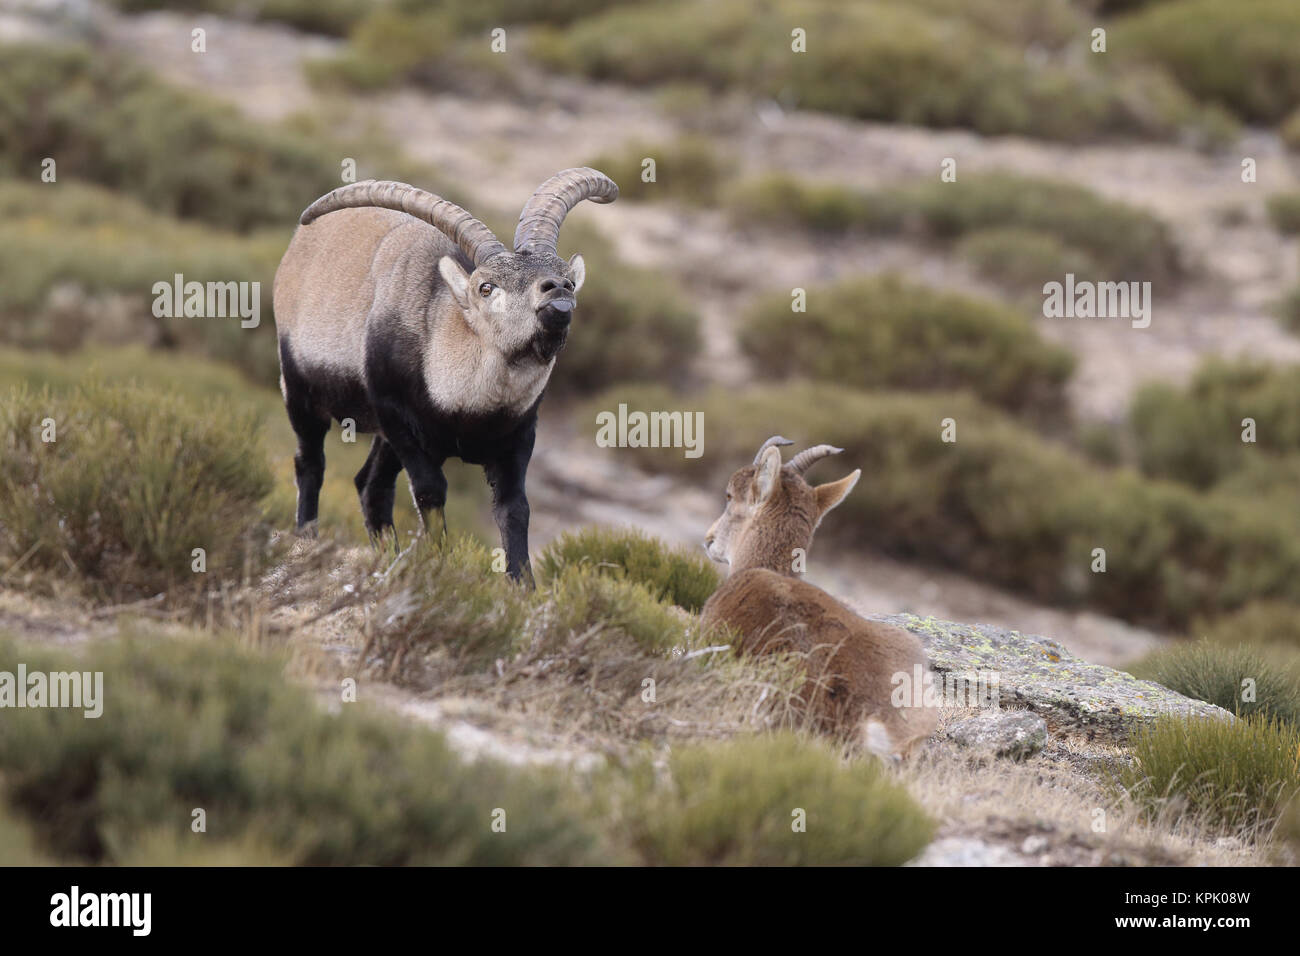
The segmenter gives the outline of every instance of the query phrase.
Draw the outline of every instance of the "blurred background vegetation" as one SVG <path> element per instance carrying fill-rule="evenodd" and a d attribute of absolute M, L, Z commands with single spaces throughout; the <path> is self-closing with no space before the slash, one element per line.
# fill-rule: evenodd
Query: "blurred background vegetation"
<path fill-rule="evenodd" d="M 1067 274 L 1152 282 L 1163 322 L 1177 327 L 1180 303 L 1239 309 L 1227 276 L 1141 187 L 1106 193 L 1024 155 L 1059 157 L 1088 146 L 1136 157 L 1208 157 L 1234 177 L 1246 143 L 1292 170 L 1300 152 L 1300 5 L 1291 0 L 636 0 L 387 0 L 120 0 L 41 6 L 6 0 L 0 8 L 26 26 L 0 35 L 0 420 L 0 565 L 28 583 L 73 565 L 92 601 L 128 600 L 166 586 L 177 557 L 159 543 L 180 528 L 214 542 L 221 573 L 246 574 L 277 556 L 264 542 L 291 522 L 293 440 L 278 397 L 270 281 L 302 207 L 338 184 L 345 157 L 366 177 L 404 179 L 463 203 L 506 235 L 526 191 L 503 200 L 460 166 L 448 173 L 404 122 L 357 121 L 399 103 L 437 125 L 441 110 L 467 106 L 441 133 L 464 155 L 526 152 L 544 132 L 493 115 L 499 103 L 582 111 L 585 97 L 623 97 L 654 121 L 620 142 L 597 136 L 547 144 L 549 156 L 605 169 L 623 188 L 611 222 L 575 214 L 560 243 L 589 261 L 579 320 L 550 389 L 546 412 L 586 433 L 592 410 L 616 406 L 704 409 L 710 453 L 699 462 L 645 452 L 637 464 L 710 491 L 771 432 L 843 445 L 865 479 L 825 531 L 826 543 L 947 569 L 1057 608 L 1094 610 L 1171 635 L 1206 638 L 1145 671 L 1189 693 L 1223 698 L 1248 649 L 1275 668 L 1267 717 L 1294 724 L 1300 640 L 1300 385 L 1293 366 L 1216 343 L 1199 348 L 1200 366 L 1137 382 L 1115 416 L 1080 409 L 1082 346 L 1041 317 L 1041 284 Z M 756 149 L 753 131 L 776 116 L 814 116 L 850 136 L 866 130 L 903 149 L 920 134 L 952 133 L 1007 146 L 981 168 L 939 183 L 937 154 L 877 176 L 865 155 L 859 177 L 820 177 Z M 170 43 L 186 48 L 190 24 L 231 24 L 306 50 L 294 64 L 306 99 L 275 118 L 226 94 L 220 74 L 189 83 L 140 53 L 161 36 L 152 14 L 172 12 Z M 153 316 L 151 287 L 178 272 L 188 279 L 261 282 L 262 325 Z M 1249 234 L 1298 258 L 1300 191 L 1290 175 L 1216 214 L 1214 239 Z M 330 444 L 321 524 L 354 543 L 364 539 L 351 479 L 366 454 L 365 445 Z M 556 817 L 510 860 L 583 859 L 608 836 L 589 832 L 545 783 L 538 798 Z M 653 599 L 694 609 L 714 578 L 623 541 L 613 562 L 646 568 Z M 491 540 L 479 473 L 452 465 L 451 524 Z M 278 860 L 356 861 L 355 845 L 302 844 L 250 814 Z M 696 860 L 666 817 L 649 816 L 632 854 L 665 863 Z M 1300 289 L 1290 268 L 1267 303 L 1279 343 L 1300 334 Z M 87 425 L 51 459 L 31 435 L 50 409 Z M 26 769 L 24 801 L 49 795 L 27 751 L 0 736 L 0 760 Z M 549 556 L 543 577 L 602 553 L 608 543 L 575 539 Z M 77 830 L 60 852 L 82 860 L 127 859 Z M 700 265 L 705 251 L 680 238 L 695 228 L 729 253 L 732 273 Z M 792 314 L 784 260 L 802 262 L 808 310 Z M 564 592 L 578 616 L 609 595 L 584 578 Z M 142 492 L 169 526 L 132 524 L 130 503 Z M 510 56 L 489 52 L 489 29 L 508 28 Z M 790 55 L 790 27 L 806 28 L 812 53 Z M 323 731 L 291 723 L 279 748 Z M 1105 334 L 1126 343 L 1140 333 L 1110 319 Z M 936 440 L 946 417 L 959 421 L 957 444 Z M 1096 546 L 1109 552 L 1107 574 L 1087 571 Z M 160 435 L 180 435 L 190 457 L 181 462 Z M 497 862 L 485 848 L 466 847 L 458 859 Z M 1089 51 L 1093 28 L 1106 29 L 1107 53 Z M 1258 443 L 1240 441 L 1246 417 L 1259 422 Z M 57 160 L 57 183 L 41 181 L 44 158 Z M 421 795 L 400 793 L 404 809 L 419 814 Z M 399 525 L 413 527 L 409 505 L 399 496 Z M 182 468 L 187 496 L 167 498 Z M 406 760 L 404 742 L 379 762 Z M 410 836 L 394 830 L 389 857 Z M 134 816 L 113 825 L 144 833 Z"/>

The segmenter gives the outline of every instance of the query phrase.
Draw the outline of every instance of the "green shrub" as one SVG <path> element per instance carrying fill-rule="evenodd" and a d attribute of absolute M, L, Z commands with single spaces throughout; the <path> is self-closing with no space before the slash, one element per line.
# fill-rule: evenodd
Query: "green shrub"
<path fill-rule="evenodd" d="M 133 196 L 156 214 L 201 219 L 219 227 L 242 230 L 269 223 L 286 230 L 310 201 L 339 184 L 337 163 L 321 145 L 287 131 L 267 129 L 243 118 L 234 107 L 168 86 L 116 56 L 70 47 L 27 45 L 0 46 L 5 69 L 0 88 L 0 173 L 37 181 L 46 157 L 56 158 L 59 182 L 82 178 Z M 52 193 L 63 187 L 52 183 L 46 187 Z"/>
<path fill-rule="evenodd" d="M 717 201 L 719 188 L 727 174 L 727 168 L 709 140 L 698 136 L 684 136 L 674 141 L 658 145 L 642 142 L 629 144 L 617 153 L 600 156 L 586 164 L 603 171 L 620 185 L 620 198 L 638 200 L 675 200 L 694 205 L 712 205 Z M 651 182 L 643 181 L 643 163 L 645 159 L 654 159 L 655 180 Z"/>
<path fill-rule="evenodd" d="M 675 648 L 685 648 L 688 643 L 685 618 L 670 606 L 657 599 L 650 589 L 635 580 L 613 577 L 591 566 L 575 565 L 563 569 L 549 583 L 547 591 L 550 601 L 534 633 L 534 642 L 542 648 L 557 647 L 590 634 L 597 635 L 602 643 L 626 637 L 640 654 L 663 656 Z"/>
<path fill-rule="evenodd" d="M 373 8 L 372 0 L 111 0 L 112 4 L 126 12 L 137 12 L 150 10 L 179 10 L 200 12 L 265 21 L 281 22 L 305 31 L 343 37 L 352 26 Z"/>
<path fill-rule="evenodd" d="M 481 669 L 517 650 L 527 613 L 527 601 L 523 591 L 505 575 L 504 558 L 464 535 L 455 535 L 444 544 L 431 537 L 425 537 L 389 571 L 375 614 L 368 649 L 391 679 L 403 684 L 426 685 L 442 657 L 451 657 L 454 668 Z"/>
<path fill-rule="evenodd" d="M 560 237 L 560 252 L 567 257 L 579 251 L 586 261 L 587 280 L 579 294 L 571 331 L 548 385 L 548 394 L 584 394 L 603 389 L 617 382 L 666 382 L 680 384 L 689 379 L 689 367 L 700 346 L 699 318 L 678 285 L 657 271 L 630 266 L 618 259 L 598 232 L 580 222 L 566 223 Z"/>
<path fill-rule="evenodd" d="M 915 856 L 929 842 L 934 824 L 876 760 L 860 760 L 845 764 L 830 744 L 803 740 L 789 733 L 675 748 L 669 758 L 666 776 L 647 761 L 632 770 L 624 786 L 619 821 L 640 860 L 652 865 L 900 865 Z M 795 828 L 801 818 L 806 829 Z"/>
<path fill-rule="evenodd" d="M 0 181 L 0 314 L 6 321 L 0 340 L 31 347 L 70 349 L 93 342 L 119 344 L 130 342 L 185 348 L 235 365 L 257 382 L 273 386 L 279 380 L 271 297 L 273 275 L 285 243 L 279 231 L 245 237 L 158 215 L 135 201 L 98 187 L 72 182 L 49 185 Z M 188 281 L 259 283 L 259 325 L 245 329 L 239 316 L 195 318 L 154 316 L 155 282 L 170 284 L 177 273 Z"/>
<path fill-rule="evenodd" d="M 166 857 L 199 841 L 263 847 L 262 853 L 301 865 L 504 864 L 566 864 L 596 861 L 596 838 L 563 781 L 548 772 L 511 770 L 485 760 L 464 765 L 439 735 L 369 713 L 363 704 L 346 704 L 337 716 L 326 715 L 309 692 L 284 682 L 275 663 L 210 640 L 164 641 L 138 637 L 94 646 L 80 659 L 0 645 L 0 667 L 13 672 L 19 659 L 31 670 L 103 671 L 103 715 L 89 720 L 78 709 L 46 708 L 8 711 L 0 726 L 0 776 L 6 801 L 36 829 L 42 848 L 70 862 L 110 864 L 139 859 L 142 846 L 163 847 Z M 193 808 L 205 809 L 208 832 L 195 836 L 190 830 Z M 508 829 L 493 833 L 494 808 L 507 811 Z"/>
<path fill-rule="evenodd" d="M 791 225 L 832 233 L 852 231 L 888 235 L 910 232 L 941 240 L 957 240 L 985 230 L 1027 230 L 1035 236 L 1043 235 L 1105 271 L 1107 280 L 1151 280 L 1156 286 L 1182 275 L 1178 249 L 1166 225 L 1150 213 L 1100 197 L 1087 188 L 1068 183 L 1004 173 L 960 177 L 955 183 L 928 182 L 868 191 L 809 183 L 779 174 L 742 185 L 729 195 L 728 205 L 742 223 L 787 227 Z M 1029 238 L 1021 233 L 1019 243 L 1026 244 Z"/>
<path fill-rule="evenodd" d="M 1287 148 L 1293 151 L 1300 150 L 1300 108 L 1297 108 L 1280 127 L 1279 134 Z"/>
<path fill-rule="evenodd" d="M 1300 192 L 1288 192 L 1271 194 L 1267 200 L 1267 209 L 1269 217 L 1275 228 L 1283 234 L 1292 235 L 1300 232 Z"/>
<path fill-rule="evenodd" d="M 1230 614 L 1196 622 L 1190 632 L 1219 643 L 1243 642 L 1267 652 L 1271 650 L 1300 654 L 1300 608 L 1288 603 L 1262 601 L 1251 603 Z"/>
<path fill-rule="evenodd" d="M 1041 305 L 1043 285 L 1051 281 L 1062 281 L 1065 275 L 1088 276 L 1100 275 L 1100 271 L 1090 254 L 1068 244 L 1050 233 L 1016 227 L 997 227 L 970 232 L 958 241 L 955 252 L 971 264 L 977 273 L 1012 293 L 1026 297 Z"/>
<path fill-rule="evenodd" d="M 1244 468 L 1262 466 L 1261 458 L 1300 452 L 1300 382 L 1290 369 L 1252 361 L 1231 361 L 1211 357 L 1198 370 L 1185 390 L 1160 382 L 1142 387 L 1134 397 L 1129 416 L 1138 447 L 1140 465 L 1145 473 L 1177 480 L 1205 488 Z M 1245 418 L 1255 420 L 1255 443 L 1242 441 Z"/>
<path fill-rule="evenodd" d="M 1105 470 L 966 395 L 863 392 L 823 385 L 795 384 L 750 390 L 718 389 L 690 397 L 691 406 L 704 414 L 707 434 L 703 459 L 684 459 L 677 449 L 634 449 L 623 453 L 641 467 L 676 473 L 720 492 L 727 475 L 750 460 L 763 439 L 778 432 L 804 445 L 825 442 L 847 449 L 836 461 L 841 473 L 861 467 L 861 484 L 824 524 L 818 535 L 912 559 L 936 562 L 1053 603 L 1090 606 L 1121 618 L 1166 627 L 1184 627 L 1195 615 L 1229 611 L 1252 600 L 1272 597 L 1300 603 L 1300 540 L 1295 520 L 1269 503 L 1196 492 L 1176 484 L 1145 479 L 1130 470 Z M 683 400 L 664 389 L 622 388 L 594 399 L 576 412 L 586 428 L 598 411 L 625 402 L 632 408 L 679 408 Z M 1107 573 L 1091 573 L 1092 551 L 1101 546 L 1108 552 Z M 955 422 L 956 442 L 941 441 L 944 419 Z"/>
<path fill-rule="evenodd" d="M 806 313 L 793 313 L 789 294 L 779 293 L 761 300 L 743 320 L 738 333 L 741 345 L 764 375 L 777 378 L 799 376 L 859 386 L 923 390 L 970 390 L 984 399 L 1007 408 L 1050 416 L 1064 409 L 1064 386 L 1074 366 L 1070 352 L 1043 342 L 1021 313 L 995 304 L 906 282 L 895 275 L 847 280 L 831 287 L 807 289 Z"/>
<path fill-rule="evenodd" d="M 590 527 L 562 534 L 542 552 L 535 565 L 539 580 L 545 582 L 556 580 L 567 567 L 590 567 L 600 573 L 641 584 L 658 600 L 671 602 L 691 612 L 698 612 L 720 582 L 720 575 L 713 564 L 701 555 L 681 548 L 670 548 L 661 541 L 635 529 L 609 529 Z"/>
<path fill-rule="evenodd" d="M 1203 640 L 1189 645 L 1178 645 L 1154 654 L 1131 669 L 1136 676 L 1156 682 L 1185 696 L 1211 703 L 1239 716 L 1258 716 L 1273 717 L 1290 724 L 1300 722 L 1300 684 L 1294 671 L 1274 664 L 1257 647 L 1237 642 L 1232 643 Z"/>
<path fill-rule="evenodd" d="M 161 591 L 195 589 L 239 581 L 258 568 L 267 550 L 262 523 L 262 502 L 272 487 L 255 415 L 222 403 L 196 410 L 174 396 L 137 387 L 94 383 L 63 393 L 10 390 L 0 412 L 0 550 L 27 569 L 66 576 L 70 570 L 95 597 L 149 596 Z M 192 568 L 196 547 L 205 550 L 206 574 L 196 574 Z"/>
<path fill-rule="evenodd" d="M 1300 786 L 1297 770 L 1297 755 L 1300 751 L 1300 728 L 1257 717 L 1230 721 L 1211 718 L 1189 719 L 1165 717 L 1132 732 L 1129 743 L 1135 761 L 1118 772 L 1113 782 L 1128 791 L 1141 808 L 1153 815 L 1168 807 L 1180 815 L 1189 812 L 1221 832 L 1240 834 L 1245 830 L 1269 830 Z"/>
<path fill-rule="evenodd" d="M 1238 0 L 1230 5 L 1213 0 L 1182 0 L 1176 3 L 1159 3 L 1115 23 L 1111 29 L 1110 49 L 1155 63 L 1167 69 L 1183 87 L 1202 100 L 1224 106 L 1250 122 L 1277 123 L 1286 117 L 1300 97 L 1300 7 L 1289 0 Z"/>
<path fill-rule="evenodd" d="M 930 10 L 891 0 L 841 4 L 819 0 L 769 0 L 758 5 L 737 0 L 717 0 L 706 5 L 684 1 L 615 8 L 580 20 L 564 30 L 541 30 L 531 40 L 528 51 L 548 66 L 638 86 L 691 82 L 773 98 L 786 105 L 866 119 L 944 127 L 961 125 L 989 134 L 1019 133 L 1063 140 L 1088 140 L 1110 131 L 1169 137 L 1200 118 L 1193 102 L 1167 75 L 1145 67 L 1099 70 L 1088 57 L 1025 58 L 1024 49 L 1039 29 L 1020 13 L 1031 3 L 1002 11 L 984 2 L 972 13 L 967 4 L 929 2 Z M 807 30 L 808 55 L 790 54 L 790 30 L 795 24 Z M 1047 26 L 1041 31 L 1063 41 L 1073 29 Z"/>

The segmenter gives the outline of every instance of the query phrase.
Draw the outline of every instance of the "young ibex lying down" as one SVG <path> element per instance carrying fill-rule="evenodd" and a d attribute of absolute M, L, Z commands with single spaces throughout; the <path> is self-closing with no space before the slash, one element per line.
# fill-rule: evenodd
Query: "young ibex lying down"
<path fill-rule="evenodd" d="M 813 487 L 803 477 L 813 463 L 843 450 L 824 444 L 802 451 L 783 467 L 779 446 L 792 443 L 776 435 L 765 442 L 751 464 L 735 472 L 727 485 L 725 510 L 706 535 L 705 546 L 711 558 L 730 564 L 729 576 L 701 610 L 704 627 L 725 623 L 739 634 L 738 654 L 792 652 L 807 655 L 807 677 L 801 696 L 818 728 L 845 737 L 856 735 L 868 749 L 883 756 L 900 757 L 931 734 L 937 725 L 937 707 L 919 705 L 921 690 L 911 691 L 917 677 L 929 669 L 920 640 L 902 629 L 864 619 L 824 591 L 800 579 L 796 570 L 796 548 L 805 556 L 822 517 L 845 498 L 860 478 L 860 469 L 838 481 Z M 898 686 L 909 688 L 901 707 L 892 700 Z M 905 683 L 895 683 L 896 675 L 905 675 Z"/>
<path fill-rule="evenodd" d="M 538 406 L 566 334 L 586 270 L 580 254 L 565 261 L 556 254 L 559 230 L 568 212 L 584 199 L 607 204 L 619 195 L 613 180 L 586 167 L 565 170 L 543 183 L 523 208 L 510 252 L 484 224 L 453 203 L 404 183 L 367 181 L 340 187 L 309 205 L 275 275 L 274 302 L 284 399 L 299 444 L 295 462 L 298 529 L 314 528 L 325 464 L 324 439 L 332 420 L 351 419 L 357 432 L 375 433 L 367 460 L 355 478 L 367 530 L 376 538 L 392 527 L 395 481 L 404 468 L 425 530 L 440 521 L 448 487 L 441 467 L 450 456 L 482 466 L 493 492 L 493 513 L 501 535 L 508 574 L 518 579 L 527 568 L 529 511 L 524 480 L 534 445 Z"/>

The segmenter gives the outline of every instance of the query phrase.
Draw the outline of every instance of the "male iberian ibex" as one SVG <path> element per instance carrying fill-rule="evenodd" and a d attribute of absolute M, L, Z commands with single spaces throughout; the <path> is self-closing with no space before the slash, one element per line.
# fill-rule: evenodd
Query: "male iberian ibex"
<path fill-rule="evenodd" d="M 844 736 L 856 736 L 871 751 L 889 757 L 901 756 L 932 733 L 937 724 L 937 707 L 922 704 L 923 687 L 910 692 L 917 678 L 929 670 L 920 640 L 900 628 L 864 619 L 823 590 L 799 578 L 797 555 L 806 555 L 821 519 L 847 496 L 862 475 L 859 469 L 838 481 L 812 487 L 803 475 L 815 462 L 843 450 L 824 444 L 802 451 L 783 466 L 779 446 L 792 443 L 776 435 L 763 444 L 752 464 L 735 472 L 727 485 L 725 510 L 706 535 L 705 546 L 711 558 L 730 564 L 729 576 L 701 609 L 704 627 L 725 623 L 739 635 L 738 654 L 793 652 L 807 657 L 807 679 L 800 695 L 817 728 Z M 895 701 L 896 688 L 907 688 L 899 706 Z"/>
<path fill-rule="evenodd" d="M 544 182 L 522 209 L 511 252 L 479 220 L 447 200 L 403 183 L 366 181 L 338 188 L 309 205 L 276 273 L 274 295 L 283 395 L 298 442 L 295 467 L 298 529 L 314 529 L 325 463 L 324 439 L 332 420 L 351 419 L 358 432 L 374 433 L 369 455 L 355 480 L 367 529 L 376 539 L 392 526 L 395 481 L 404 468 L 425 530 L 441 522 L 447 487 L 441 466 L 451 457 L 482 466 L 493 493 L 493 513 L 500 531 L 508 572 L 518 579 L 528 567 L 528 508 L 524 479 L 534 445 L 538 405 L 566 335 L 586 271 L 581 255 L 562 260 L 556 253 L 560 227 L 568 212 L 583 199 L 606 204 L 619 195 L 615 183 L 597 170 L 572 167 Z"/>

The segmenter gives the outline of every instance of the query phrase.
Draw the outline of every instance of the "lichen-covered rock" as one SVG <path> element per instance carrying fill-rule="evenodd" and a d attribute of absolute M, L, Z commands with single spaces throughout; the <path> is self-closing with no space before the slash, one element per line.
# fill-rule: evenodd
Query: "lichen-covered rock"
<path fill-rule="evenodd" d="M 1048 731 L 1044 718 L 1028 711 L 989 710 L 972 717 L 961 720 L 949 727 L 946 735 L 959 745 L 1014 759 L 1025 759 L 1038 753 L 1046 746 Z"/>
<path fill-rule="evenodd" d="M 1160 715 L 1214 716 L 1232 720 L 1232 715 L 1217 706 L 1182 696 L 1160 685 L 1135 678 L 1130 674 L 1077 658 L 1056 641 L 988 625 L 967 625 L 904 614 L 875 617 L 915 633 L 925 645 L 935 672 L 950 679 L 964 676 L 969 680 L 995 674 L 997 695 L 1001 706 L 1031 710 L 1045 718 L 1051 730 L 1096 733 L 1122 741 L 1133 723 L 1151 720 Z"/>

